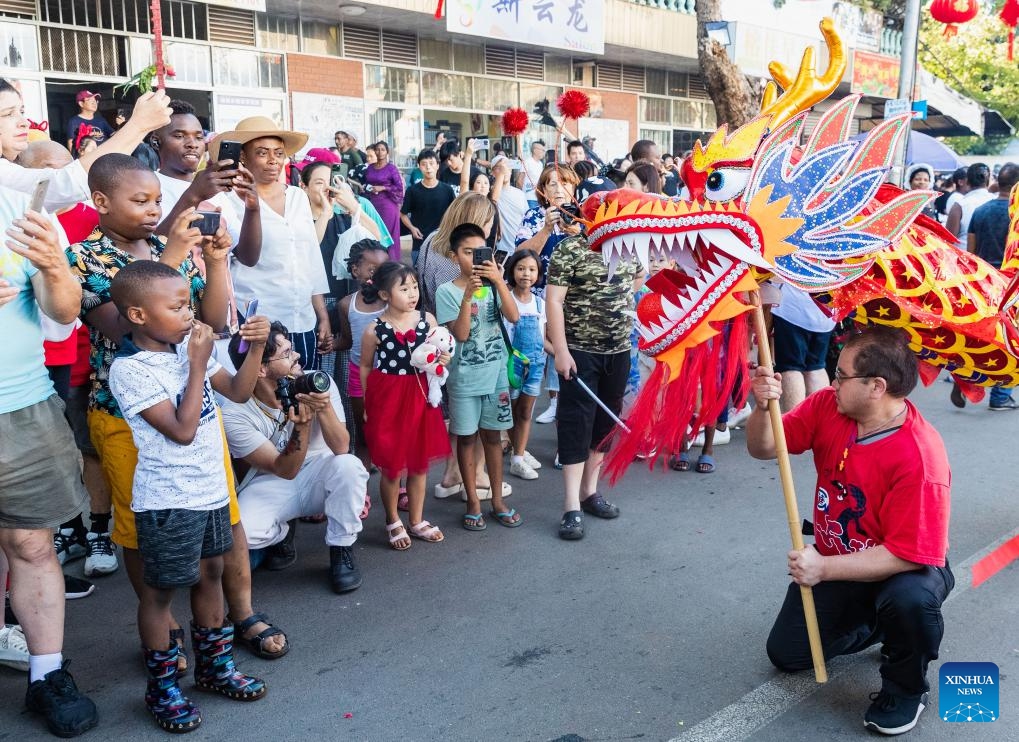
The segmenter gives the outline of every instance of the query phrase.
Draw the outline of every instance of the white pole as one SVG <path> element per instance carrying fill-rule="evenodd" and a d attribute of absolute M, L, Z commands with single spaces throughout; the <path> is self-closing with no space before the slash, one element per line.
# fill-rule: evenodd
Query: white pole
<path fill-rule="evenodd" d="M 908 0 L 905 7 L 898 90 L 898 98 L 912 102 L 916 78 L 917 55 L 921 5 L 921 0 Z M 902 139 L 893 162 L 892 181 L 901 187 L 905 187 L 904 181 L 908 136 L 908 131 L 907 136 Z"/>

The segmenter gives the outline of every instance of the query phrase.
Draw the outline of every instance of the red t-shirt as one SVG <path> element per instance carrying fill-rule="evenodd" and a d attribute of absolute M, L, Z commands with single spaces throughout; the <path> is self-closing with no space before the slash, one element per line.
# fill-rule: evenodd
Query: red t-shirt
<path fill-rule="evenodd" d="M 74 206 L 57 214 L 57 219 L 65 233 L 70 244 L 81 242 L 94 230 L 98 223 L 98 213 L 94 208 L 83 203 L 79 203 Z M 87 344 L 83 360 L 80 351 L 79 334 L 73 333 L 66 339 L 58 342 L 44 341 L 45 366 L 59 366 L 76 364 L 79 369 L 83 367 L 87 371 L 89 367 Z M 74 382 L 75 369 L 72 368 L 72 386 L 80 386 Z M 88 333 L 86 328 L 85 332 L 86 338 Z"/>
<path fill-rule="evenodd" d="M 838 412 L 834 389 L 828 388 L 809 396 L 803 403 L 783 417 L 789 453 L 813 452 L 817 476 L 815 492 L 814 527 L 816 547 L 822 555 L 846 554 L 883 544 L 896 557 L 920 564 L 944 567 L 948 546 L 951 474 L 942 438 L 908 400 L 906 417 L 902 427 L 885 437 L 863 443 L 856 443 L 857 423 Z"/>

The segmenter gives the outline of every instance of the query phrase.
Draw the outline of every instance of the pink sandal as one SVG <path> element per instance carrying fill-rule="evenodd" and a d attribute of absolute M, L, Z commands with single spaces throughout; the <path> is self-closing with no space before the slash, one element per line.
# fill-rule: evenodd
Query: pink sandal
<path fill-rule="evenodd" d="M 411 545 L 411 540 L 405 527 L 401 520 L 386 525 L 386 529 L 390 546 L 395 550 L 401 551 L 409 549 Z M 406 540 L 406 546 L 397 546 L 397 543 Z M 398 534 L 393 533 L 400 529 L 402 532 Z"/>
<path fill-rule="evenodd" d="M 439 528 L 430 524 L 427 520 L 423 520 L 416 524 L 412 524 L 409 529 L 410 535 L 422 540 L 433 543 L 438 543 L 444 540 L 444 536 Z"/>

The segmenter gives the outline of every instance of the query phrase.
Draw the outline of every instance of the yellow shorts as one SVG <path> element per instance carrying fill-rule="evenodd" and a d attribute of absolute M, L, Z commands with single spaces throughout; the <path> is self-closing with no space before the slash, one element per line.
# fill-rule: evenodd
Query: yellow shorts
<path fill-rule="evenodd" d="M 133 478 L 137 462 L 137 451 L 129 425 L 124 419 L 115 417 L 101 410 L 90 409 L 88 413 L 88 423 L 90 435 L 99 457 L 104 475 L 110 488 L 113 511 L 112 541 L 122 547 L 130 549 L 138 549 L 135 521 L 131 507 Z M 221 415 L 219 419 L 224 451 L 224 464 L 227 476 L 230 518 L 231 526 L 240 522 L 240 512 L 237 500 L 235 481 Z"/>

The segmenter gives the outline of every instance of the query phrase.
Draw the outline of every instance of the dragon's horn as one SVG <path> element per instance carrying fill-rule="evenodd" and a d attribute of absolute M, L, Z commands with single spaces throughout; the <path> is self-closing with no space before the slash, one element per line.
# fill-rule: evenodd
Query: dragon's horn
<path fill-rule="evenodd" d="M 814 47 L 805 48 L 799 71 L 794 79 L 785 66 L 775 60 L 769 64 L 769 71 L 773 79 L 785 91 L 775 98 L 774 90 L 766 90 L 762 102 L 762 114 L 772 114 L 772 127 L 777 126 L 829 96 L 838 86 L 846 70 L 847 62 L 845 46 L 831 18 L 824 18 L 819 25 L 829 52 L 828 68 L 819 75 L 814 68 Z"/>

